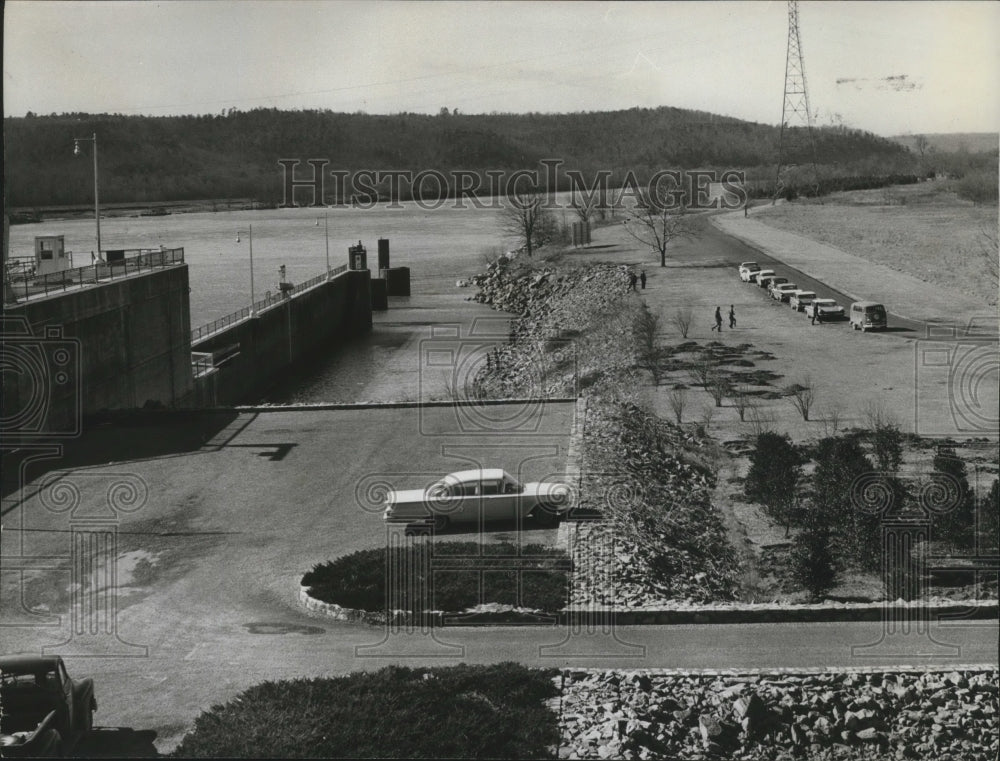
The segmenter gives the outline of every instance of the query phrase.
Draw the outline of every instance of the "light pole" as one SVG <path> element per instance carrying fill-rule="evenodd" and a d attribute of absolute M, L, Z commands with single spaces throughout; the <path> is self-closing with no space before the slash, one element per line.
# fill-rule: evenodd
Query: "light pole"
<path fill-rule="evenodd" d="M 93 163 L 94 185 L 94 199 L 97 245 L 97 256 L 99 260 L 101 256 L 101 242 L 99 200 L 98 169 L 98 144 L 96 132 L 89 138 L 74 138 L 74 155 L 81 155 L 80 142 L 88 141 L 93 143 Z"/>
<path fill-rule="evenodd" d="M 330 279 L 330 271 L 329 248 L 328 214 L 329 213 L 325 213 L 324 216 L 325 238 L 326 256 L 327 281 Z"/>
<path fill-rule="evenodd" d="M 248 226 L 249 251 L 250 257 L 250 281 L 251 295 L 250 316 L 255 316 L 255 305 L 254 284 L 253 261 L 252 236 L 252 224 Z M 241 243 L 240 235 L 240 231 L 237 231 L 237 237 L 236 242 Z"/>

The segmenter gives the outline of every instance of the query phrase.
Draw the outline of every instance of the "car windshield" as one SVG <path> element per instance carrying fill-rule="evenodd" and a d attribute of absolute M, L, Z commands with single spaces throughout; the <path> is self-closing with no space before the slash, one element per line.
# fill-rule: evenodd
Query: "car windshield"
<path fill-rule="evenodd" d="M 817 299 L 813 302 L 818 306 L 825 307 L 833 306 L 837 303 L 832 300 L 822 299 Z"/>
<path fill-rule="evenodd" d="M 878 318 L 882 318 L 885 316 L 885 312 L 884 308 L 880 305 L 866 308 L 866 313 L 870 316 Z"/>
<path fill-rule="evenodd" d="M 814 299 L 816 295 L 814 292 L 802 292 L 796 295 L 800 299 Z"/>

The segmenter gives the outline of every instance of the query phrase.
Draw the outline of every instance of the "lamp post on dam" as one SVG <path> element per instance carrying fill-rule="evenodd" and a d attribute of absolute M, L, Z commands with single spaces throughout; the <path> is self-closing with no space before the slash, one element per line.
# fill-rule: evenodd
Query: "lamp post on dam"
<path fill-rule="evenodd" d="M 74 155 L 81 155 L 80 142 L 93 142 L 93 165 L 94 187 L 94 200 L 97 246 L 97 257 L 100 258 L 101 254 L 101 235 L 100 224 L 99 201 L 98 160 L 98 142 L 96 132 L 89 138 L 74 138 Z"/>
<path fill-rule="evenodd" d="M 253 258 L 252 235 L 252 223 L 248 228 L 247 232 L 249 241 L 250 275 L 250 289 L 251 293 L 250 316 L 255 316 L 255 296 L 254 281 Z M 238 229 L 236 240 L 237 244 L 241 242 L 240 233 Z"/>

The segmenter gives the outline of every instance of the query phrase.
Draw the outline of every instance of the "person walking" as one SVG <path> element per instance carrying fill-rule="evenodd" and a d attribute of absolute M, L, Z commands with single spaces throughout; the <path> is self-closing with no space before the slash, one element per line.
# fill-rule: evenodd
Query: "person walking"
<path fill-rule="evenodd" d="M 721 333 L 723 321 L 721 313 L 721 307 L 717 306 L 714 317 L 715 321 L 715 325 L 710 330 L 716 330 Z"/>
<path fill-rule="evenodd" d="M 634 271 L 629 271 L 629 284 L 632 291 L 636 290 L 637 277 Z"/>
<path fill-rule="evenodd" d="M 734 307 L 732 304 L 729 311 L 729 321 L 730 329 L 734 329 L 736 326 L 736 317 Z"/>
<path fill-rule="evenodd" d="M 639 277 L 642 289 L 645 289 L 646 287 L 647 276 L 644 269 L 642 269 Z"/>
<path fill-rule="evenodd" d="M 815 326 L 817 319 L 817 310 L 815 304 L 811 305 L 812 309 L 811 318 L 811 324 Z"/>

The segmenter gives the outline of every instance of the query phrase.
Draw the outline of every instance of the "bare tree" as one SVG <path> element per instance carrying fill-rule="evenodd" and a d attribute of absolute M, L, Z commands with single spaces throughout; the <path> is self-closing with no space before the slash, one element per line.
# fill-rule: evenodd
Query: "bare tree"
<path fill-rule="evenodd" d="M 737 410 L 741 423 L 745 421 L 745 415 L 748 408 L 751 403 L 750 387 L 746 384 L 738 384 L 735 388 L 730 390 L 730 395 L 732 399 L 734 408 Z"/>
<path fill-rule="evenodd" d="M 715 406 L 708 404 L 704 404 L 701 409 L 701 424 L 704 430 L 708 429 L 714 417 L 715 411 Z"/>
<path fill-rule="evenodd" d="M 832 401 L 827 404 L 823 410 L 823 417 L 821 421 L 824 433 L 824 437 L 836 436 L 839 430 L 841 420 L 843 413 L 843 405 L 838 401 Z"/>
<path fill-rule="evenodd" d="M 684 214 L 684 207 L 673 203 L 663 203 L 647 190 L 642 192 L 635 207 L 629 210 L 623 224 L 628 233 L 639 242 L 649 246 L 659 255 L 661 268 L 666 266 L 666 251 L 670 242 L 676 237 L 692 237 L 694 233 L 690 218 Z"/>
<path fill-rule="evenodd" d="M 596 213 L 599 205 L 599 201 L 595 194 L 584 194 L 580 199 L 576 198 L 574 193 L 574 197 L 571 204 L 579 220 L 585 223 L 589 223 Z"/>
<path fill-rule="evenodd" d="M 677 309 L 674 313 L 672 320 L 673 325 L 677 328 L 683 338 L 687 339 L 693 315 L 691 308 L 684 308 L 682 309 Z"/>
<path fill-rule="evenodd" d="M 682 425 L 683 414 L 686 404 L 686 387 L 678 385 L 671 389 L 668 395 L 668 401 L 675 418 L 678 425 Z"/>
<path fill-rule="evenodd" d="M 755 437 L 759 437 L 761 434 L 772 431 L 775 418 L 771 411 L 763 409 L 757 401 L 752 401 L 747 406 L 750 427 Z"/>
<path fill-rule="evenodd" d="M 633 325 L 633 330 L 638 346 L 639 366 L 649 371 L 652 377 L 654 385 L 658 385 L 662 376 L 662 353 L 657 343 L 660 318 L 651 312 L 646 304 L 642 303 L 641 309 L 636 315 Z"/>
<path fill-rule="evenodd" d="M 894 415 L 890 412 L 883 399 L 868 399 L 861 408 L 861 416 L 865 423 L 866 428 L 870 430 L 877 430 L 889 426 L 897 426 L 897 422 Z"/>
<path fill-rule="evenodd" d="M 786 394 L 793 405 L 801 415 L 804 421 L 808 421 L 810 410 L 815 400 L 816 394 L 816 390 L 812 383 L 810 376 L 805 375 L 800 382 L 796 382 L 786 388 Z"/>
<path fill-rule="evenodd" d="M 716 366 L 710 354 L 706 351 L 702 351 L 695 360 L 690 363 L 688 370 L 694 383 L 701 386 L 707 390 Z"/>
<path fill-rule="evenodd" d="M 715 403 L 715 407 L 721 407 L 723 399 L 728 395 L 730 388 L 729 383 L 723 373 L 717 370 L 713 370 L 708 377 L 707 381 L 706 388 Z"/>
<path fill-rule="evenodd" d="M 513 237 L 517 238 L 524 247 L 529 258 L 533 255 L 534 250 L 554 238 L 557 232 L 555 221 L 544 207 L 544 196 L 540 193 L 514 193 L 508 196 L 500 217 L 501 226 L 504 232 Z"/>

